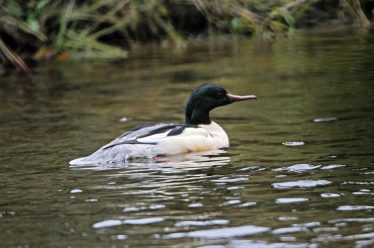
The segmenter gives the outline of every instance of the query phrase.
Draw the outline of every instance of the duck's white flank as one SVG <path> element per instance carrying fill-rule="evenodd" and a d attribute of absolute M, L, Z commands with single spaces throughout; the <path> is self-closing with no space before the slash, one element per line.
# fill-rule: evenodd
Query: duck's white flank
<path fill-rule="evenodd" d="M 168 124 L 160 124 L 153 126 L 142 128 L 138 130 L 126 133 L 101 148 L 89 156 L 80 158 L 70 161 L 70 165 L 78 165 L 123 162 L 131 158 L 150 157 L 155 157 L 159 155 L 172 155 L 193 152 L 198 152 L 211 150 L 215 150 L 221 148 L 229 147 L 229 140 L 225 131 L 215 121 L 208 125 L 199 125 L 196 127 L 185 127 L 181 133 L 174 135 L 168 135 L 174 128 L 167 128 Z M 154 134 L 151 133 L 155 129 L 166 126 L 165 131 Z"/>

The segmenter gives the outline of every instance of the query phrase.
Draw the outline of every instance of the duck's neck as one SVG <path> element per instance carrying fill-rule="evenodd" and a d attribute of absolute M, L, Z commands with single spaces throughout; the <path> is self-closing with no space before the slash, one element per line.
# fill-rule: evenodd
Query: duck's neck
<path fill-rule="evenodd" d="M 196 125 L 203 124 L 208 125 L 212 122 L 209 115 L 209 111 L 204 110 L 200 108 L 194 107 L 196 108 L 190 108 L 189 105 L 187 105 L 185 111 L 185 118 L 186 124 L 192 124 Z"/>

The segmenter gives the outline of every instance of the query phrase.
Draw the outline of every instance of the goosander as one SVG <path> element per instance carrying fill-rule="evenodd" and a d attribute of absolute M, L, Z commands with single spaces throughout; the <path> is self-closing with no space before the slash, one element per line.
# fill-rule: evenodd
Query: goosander
<path fill-rule="evenodd" d="M 86 165 L 112 163 L 125 162 L 130 159 L 137 158 L 148 158 L 194 152 L 206 151 L 229 147 L 229 139 L 224 129 L 210 119 L 209 112 L 216 107 L 227 105 L 239 101 L 257 99 L 255 95 L 248 95 L 242 96 L 230 94 L 223 88 L 217 85 L 208 83 L 195 88 L 192 92 L 187 102 L 185 109 L 185 124 L 168 124 L 162 123 L 158 124 L 138 126 L 120 136 L 88 156 L 71 160 L 69 165 Z"/>

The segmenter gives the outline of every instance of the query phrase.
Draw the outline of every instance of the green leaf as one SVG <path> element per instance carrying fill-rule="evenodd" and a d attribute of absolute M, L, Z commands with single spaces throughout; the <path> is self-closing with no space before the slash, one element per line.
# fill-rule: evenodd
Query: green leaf
<path fill-rule="evenodd" d="M 20 5 L 14 0 L 9 0 L 5 2 L 5 6 L 6 8 L 9 12 L 11 14 L 17 17 L 21 17 L 23 13 L 22 14 L 22 9 Z"/>
<path fill-rule="evenodd" d="M 296 26 L 296 21 L 294 17 L 292 15 L 288 10 L 284 8 L 281 8 L 278 10 L 280 14 L 284 19 L 289 27 L 291 28 L 295 28 Z"/>

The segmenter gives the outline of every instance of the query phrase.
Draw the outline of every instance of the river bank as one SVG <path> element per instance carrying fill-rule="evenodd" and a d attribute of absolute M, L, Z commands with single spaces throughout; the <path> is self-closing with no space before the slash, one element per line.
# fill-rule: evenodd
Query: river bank
<path fill-rule="evenodd" d="M 286 35 L 291 31 L 295 29 L 319 26 L 354 25 L 365 30 L 370 30 L 373 12 L 374 0 L 343 0 L 337 1 L 329 0 L 325 1 L 319 0 L 308 1 L 304 0 L 278 0 L 274 1 L 254 0 L 233 0 L 203 1 L 199 0 L 157 1 L 111 1 L 107 0 L 93 1 L 82 1 L 72 0 L 68 1 L 32 0 L 25 4 L 16 0 L 0 1 L 0 75 L 15 69 L 32 75 L 32 67 L 49 60 L 90 59 L 125 59 L 129 56 L 128 52 L 135 45 L 140 45 L 151 42 L 161 43 L 165 46 L 183 47 L 188 45 L 188 41 L 191 37 L 224 34 L 244 36 L 257 36 L 263 39 L 270 39 Z"/>

